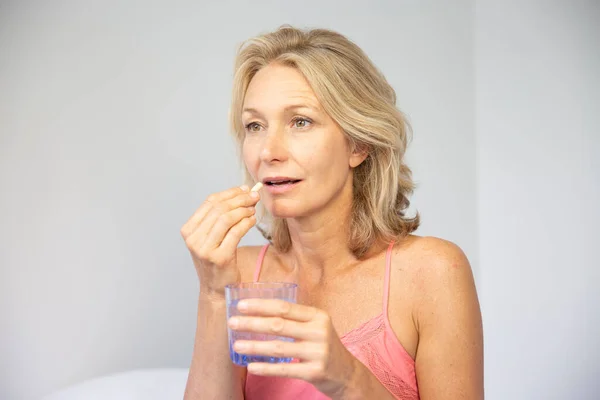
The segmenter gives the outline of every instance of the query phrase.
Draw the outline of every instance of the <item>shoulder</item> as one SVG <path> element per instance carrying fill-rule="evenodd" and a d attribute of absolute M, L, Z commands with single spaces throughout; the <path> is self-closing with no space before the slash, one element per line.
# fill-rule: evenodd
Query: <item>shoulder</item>
<path fill-rule="evenodd" d="M 394 248 L 394 270 L 403 269 L 407 280 L 403 288 L 410 292 L 410 311 L 418 341 L 415 359 L 421 396 L 437 398 L 443 395 L 449 398 L 461 397 L 482 398 L 483 388 L 483 337 L 481 313 L 470 264 L 464 252 L 455 244 L 443 239 L 428 237 L 412 237 Z"/>
<path fill-rule="evenodd" d="M 254 273 L 260 253 L 264 246 L 265 245 L 259 246 L 241 246 L 237 248 L 237 265 L 241 275 L 242 281 L 252 281 L 253 279 Z"/>
<path fill-rule="evenodd" d="M 392 262 L 395 267 L 409 267 L 412 272 L 425 277 L 436 278 L 440 278 L 448 274 L 459 274 L 470 273 L 471 267 L 467 257 L 461 248 L 453 242 L 435 237 L 423 237 L 410 235 L 407 239 L 395 244 L 392 255 Z"/>
<path fill-rule="evenodd" d="M 409 236 L 407 239 L 396 244 L 392 256 L 392 268 L 403 272 L 402 277 L 409 280 L 414 301 L 414 305 L 423 308 L 428 308 L 441 299 L 458 298 L 466 294 L 465 300 L 470 301 L 475 298 L 475 286 L 471 266 L 466 255 L 458 245 L 450 241 L 434 237 Z"/>

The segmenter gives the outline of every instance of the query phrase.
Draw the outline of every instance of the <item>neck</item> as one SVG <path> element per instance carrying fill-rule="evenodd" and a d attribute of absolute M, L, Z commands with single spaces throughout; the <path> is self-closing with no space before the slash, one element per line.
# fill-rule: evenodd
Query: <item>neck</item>
<path fill-rule="evenodd" d="M 351 199 L 351 184 L 350 190 L 339 198 L 334 204 L 330 204 L 321 211 L 310 216 L 298 218 L 289 218 L 287 222 L 292 243 L 292 247 L 289 253 L 290 261 L 302 274 L 306 273 L 314 279 L 320 280 L 341 270 L 356 262 L 356 258 L 348 246 L 348 234 L 350 227 Z"/>
<path fill-rule="evenodd" d="M 309 220 L 297 221 L 299 220 L 288 220 L 288 225 L 290 232 L 292 243 L 290 254 L 295 264 L 305 270 L 309 269 L 314 271 L 331 272 L 335 269 L 343 267 L 356 260 L 354 256 L 348 247 L 347 234 L 349 227 L 348 223 L 341 223 L 338 214 L 333 218 L 319 218 L 313 217 Z"/>

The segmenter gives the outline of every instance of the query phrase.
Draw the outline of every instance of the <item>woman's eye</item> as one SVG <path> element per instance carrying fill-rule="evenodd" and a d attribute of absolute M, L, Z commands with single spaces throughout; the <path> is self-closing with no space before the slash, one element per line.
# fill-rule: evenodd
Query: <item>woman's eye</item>
<path fill-rule="evenodd" d="M 253 122 L 246 125 L 246 130 L 252 132 L 257 132 L 260 130 L 260 126 L 258 123 L 254 122 Z"/>
<path fill-rule="evenodd" d="M 311 121 L 307 120 L 309 119 L 302 118 L 298 118 L 294 120 L 294 127 L 297 128 L 304 128 L 310 125 Z"/>

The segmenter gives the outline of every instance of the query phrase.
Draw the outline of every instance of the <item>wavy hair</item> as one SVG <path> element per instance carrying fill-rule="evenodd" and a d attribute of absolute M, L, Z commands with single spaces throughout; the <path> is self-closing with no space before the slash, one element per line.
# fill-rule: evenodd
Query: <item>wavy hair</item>
<path fill-rule="evenodd" d="M 241 44 L 236 57 L 230 114 L 230 124 L 240 152 L 245 134 L 241 116 L 245 94 L 251 80 L 260 69 L 272 63 L 294 67 L 304 75 L 325 111 L 342 128 L 352 148 L 366 151 L 367 158 L 353 170 L 353 197 L 348 238 L 348 247 L 358 259 L 366 253 L 376 240 L 390 241 L 409 234 L 418 228 L 420 219 L 418 212 L 412 218 L 405 215 L 410 204 L 409 197 L 415 188 L 411 171 L 403 160 L 411 132 L 410 126 L 404 115 L 396 106 L 396 94 L 394 90 L 360 47 L 341 34 L 327 29 L 302 30 L 286 25 L 274 31 L 254 37 Z M 265 227 L 257 226 L 265 238 L 279 250 L 286 253 L 291 247 L 291 239 L 285 219 L 273 218 L 263 209 L 267 222 Z M 246 182 L 251 184 L 251 177 L 246 169 Z"/>

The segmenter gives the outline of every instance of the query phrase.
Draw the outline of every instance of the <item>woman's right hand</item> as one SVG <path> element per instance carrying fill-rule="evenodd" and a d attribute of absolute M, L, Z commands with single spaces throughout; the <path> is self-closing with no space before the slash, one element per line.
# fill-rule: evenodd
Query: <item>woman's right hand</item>
<path fill-rule="evenodd" d="M 211 296 L 224 297 L 224 286 L 231 283 L 236 283 L 240 281 L 240 272 L 237 266 L 237 248 L 241 239 L 256 223 L 255 206 L 259 200 L 260 196 L 257 192 L 251 192 L 246 185 L 210 195 L 181 229 L 181 234 L 191 254 L 200 282 L 201 291 Z"/>

